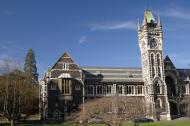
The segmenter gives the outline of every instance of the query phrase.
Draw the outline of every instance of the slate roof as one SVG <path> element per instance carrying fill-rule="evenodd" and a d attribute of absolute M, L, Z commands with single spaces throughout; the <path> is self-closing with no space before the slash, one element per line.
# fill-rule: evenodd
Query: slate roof
<path fill-rule="evenodd" d="M 85 80 L 101 80 L 103 82 L 143 82 L 142 77 L 142 72 L 141 68 L 131 68 L 121 67 L 123 68 L 119 67 L 81 67 L 81 68 L 83 71 L 85 76 Z"/>
<path fill-rule="evenodd" d="M 176 69 L 175 65 L 173 63 L 168 55 L 167 55 L 164 60 L 164 62 L 165 70 L 170 69 Z"/>
<path fill-rule="evenodd" d="M 141 68 L 137 68 L 119 67 L 81 67 L 85 76 L 85 80 L 101 80 L 103 82 L 143 82 L 142 77 L 142 70 Z M 179 79 L 179 80 L 184 81 L 189 77 L 190 79 L 190 69 L 176 69 L 178 73 Z"/>
<path fill-rule="evenodd" d="M 178 75 L 180 80 L 184 81 L 188 78 L 186 77 L 190 77 L 190 69 L 177 69 L 177 71 L 179 75 Z"/>

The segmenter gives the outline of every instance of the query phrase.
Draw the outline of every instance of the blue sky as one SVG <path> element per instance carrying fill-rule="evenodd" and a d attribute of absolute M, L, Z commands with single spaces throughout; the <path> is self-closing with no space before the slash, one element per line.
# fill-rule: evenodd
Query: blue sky
<path fill-rule="evenodd" d="M 81 66 L 99 66 L 132 67 L 141 67 L 140 56 L 140 52 L 137 39 L 137 19 L 139 18 L 142 23 L 144 10 L 148 8 L 152 10 L 156 19 L 159 12 L 164 30 L 164 55 L 169 55 L 176 66 L 182 68 L 189 68 L 190 60 L 190 55 L 189 51 L 190 45 L 190 0 L 109 0 L 32 0 L 19 0 L 15 1 L 5 0 L 0 0 L 0 67 L 3 63 L 2 60 L 8 57 L 14 59 L 22 65 L 27 51 L 30 47 L 35 51 L 38 69 L 39 74 L 42 76 L 46 70 L 52 66 L 62 54 L 66 51 L 74 58 L 75 62 Z"/>

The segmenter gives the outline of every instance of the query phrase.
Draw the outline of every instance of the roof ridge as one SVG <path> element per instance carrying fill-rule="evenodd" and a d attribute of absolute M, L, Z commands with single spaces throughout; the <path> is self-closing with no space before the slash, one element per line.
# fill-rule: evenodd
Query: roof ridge
<path fill-rule="evenodd" d="M 107 66 L 80 66 L 80 68 L 103 68 L 107 69 L 111 68 L 120 69 L 143 69 L 140 67 L 122 67 L 112 66 L 114 67 L 110 66 L 106 67 Z"/>

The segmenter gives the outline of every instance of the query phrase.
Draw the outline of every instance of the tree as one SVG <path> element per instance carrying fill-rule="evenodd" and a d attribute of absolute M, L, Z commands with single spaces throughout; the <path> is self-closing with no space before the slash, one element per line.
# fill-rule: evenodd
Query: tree
<path fill-rule="evenodd" d="M 25 59 L 24 70 L 28 78 L 31 82 L 31 83 L 36 84 L 38 83 L 38 76 L 36 64 L 35 55 L 33 50 L 31 49 L 29 49 Z"/>
<path fill-rule="evenodd" d="M 38 90 L 37 86 L 31 85 L 27 79 L 27 78 L 24 72 L 23 72 L 17 68 L 13 69 L 15 70 L 10 70 L 9 64 L 7 64 L 7 66 L 6 73 L 0 76 L 0 115 L 4 117 L 11 122 L 11 126 L 13 126 L 15 125 L 15 121 L 20 119 L 21 115 L 21 113 L 27 114 L 28 115 L 32 113 L 31 111 L 35 111 L 33 110 L 37 109 L 38 103 Z"/>
<path fill-rule="evenodd" d="M 110 126 L 121 126 L 122 122 L 126 121 L 130 119 L 134 119 L 137 116 L 144 116 L 145 112 L 145 106 L 143 106 L 144 99 L 136 97 L 125 97 L 114 96 L 110 97 L 106 97 L 89 100 L 87 100 L 84 104 L 80 106 L 81 111 L 78 112 L 80 113 L 71 114 L 71 115 L 75 122 L 87 122 L 92 119 L 98 119 L 102 121 L 100 122 Z"/>

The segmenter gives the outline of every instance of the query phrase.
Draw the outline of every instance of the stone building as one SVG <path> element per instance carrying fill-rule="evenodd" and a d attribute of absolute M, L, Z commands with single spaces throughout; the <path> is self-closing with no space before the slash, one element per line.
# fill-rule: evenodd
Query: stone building
<path fill-rule="evenodd" d="M 163 60 L 163 33 L 162 26 L 159 16 L 157 21 L 150 10 L 145 10 L 144 14 L 144 18 L 142 24 L 138 23 L 138 41 L 141 53 L 141 60 L 142 68 L 112 67 L 82 67 L 76 64 L 69 54 L 67 52 L 63 54 L 49 71 L 45 73 L 44 77 L 40 84 L 41 107 L 43 119 L 57 119 L 55 120 L 63 119 L 64 116 L 72 110 L 76 108 L 81 104 L 84 103 L 85 99 L 90 98 L 102 97 L 119 95 L 120 96 L 130 97 L 137 96 L 146 100 L 145 105 L 147 109 L 147 113 L 156 113 L 158 106 L 160 109 L 160 116 L 161 120 L 169 120 L 172 118 L 178 117 L 184 114 L 183 109 L 178 102 L 186 96 L 190 96 L 190 82 L 189 78 L 190 74 L 190 69 L 177 69 L 168 56 Z"/>

